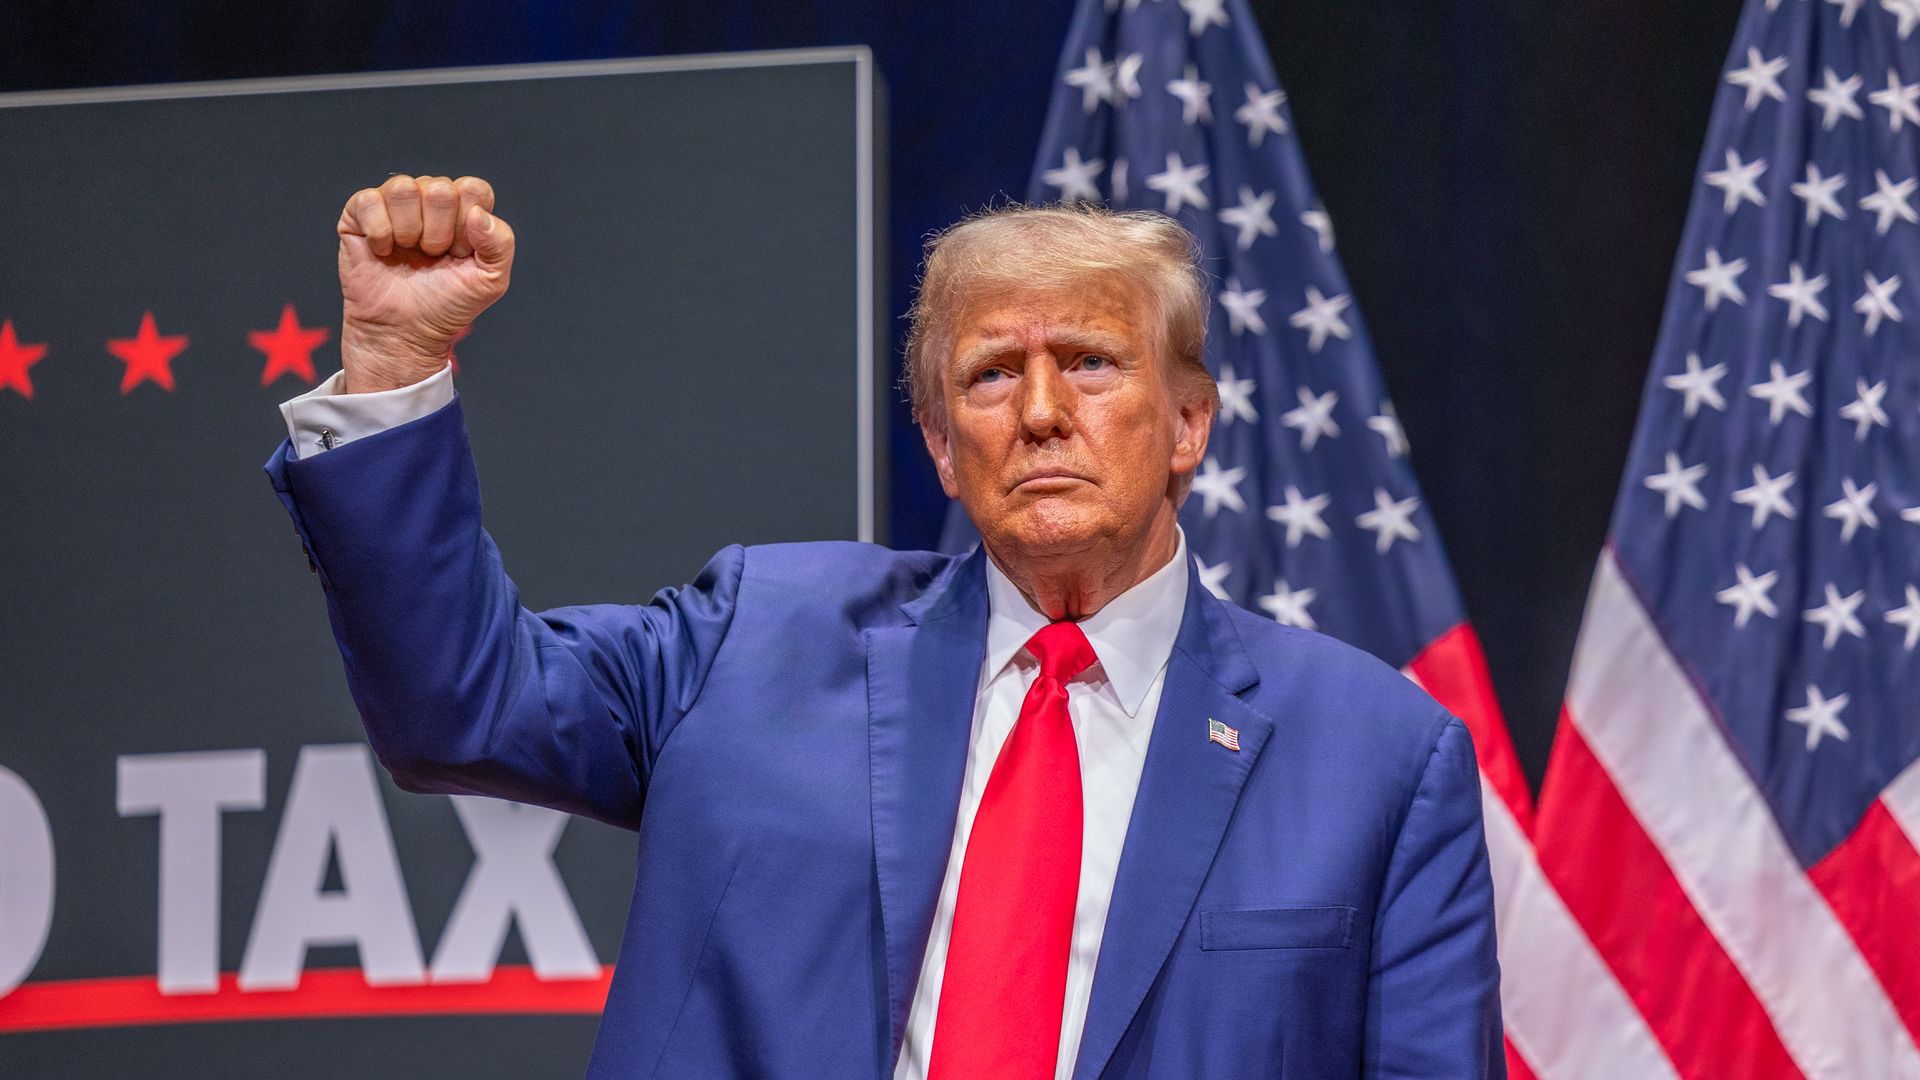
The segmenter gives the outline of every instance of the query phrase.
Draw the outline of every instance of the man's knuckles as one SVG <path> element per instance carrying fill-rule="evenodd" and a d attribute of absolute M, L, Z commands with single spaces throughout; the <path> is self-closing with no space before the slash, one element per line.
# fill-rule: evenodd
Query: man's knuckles
<path fill-rule="evenodd" d="M 490 183 L 481 178 L 473 176 L 463 176 L 454 182 L 461 196 L 463 204 L 476 204 L 489 211 L 493 209 L 495 198 L 494 191 Z"/>

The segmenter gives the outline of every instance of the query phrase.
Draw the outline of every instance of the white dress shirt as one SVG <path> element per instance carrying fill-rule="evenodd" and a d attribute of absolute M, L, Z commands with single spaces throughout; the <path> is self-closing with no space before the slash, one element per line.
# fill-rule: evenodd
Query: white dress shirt
<path fill-rule="evenodd" d="M 435 374 L 419 382 L 397 389 L 355 394 L 344 393 L 344 372 L 338 372 L 306 393 L 282 403 L 280 407 L 296 458 L 305 458 L 365 436 L 427 416 L 452 401 L 454 394 L 450 363 Z"/>
<path fill-rule="evenodd" d="M 1111 896 L 1171 652 L 1184 611 L 1188 591 L 1187 546 L 1180 532 L 1172 560 L 1080 623 L 1099 662 L 1068 683 L 1068 706 L 1081 764 L 1084 819 L 1081 867 L 1068 963 L 1056 1079 L 1070 1080 L 1082 1035 Z M 894 1080 L 924 1080 L 928 1068 L 966 843 L 995 760 L 1015 722 L 1039 665 L 1023 646 L 1047 621 L 989 558 L 987 565 L 989 622 L 954 833 L 929 940 L 910 1005 L 903 1046 L 894 1071 Z M 450 366 L 420 383 L 394 390 L 351 395 L 342 393 L 339 374 L 280 406 L 297 456 L 306 457 L 437 411 L 454 397 Z"/>

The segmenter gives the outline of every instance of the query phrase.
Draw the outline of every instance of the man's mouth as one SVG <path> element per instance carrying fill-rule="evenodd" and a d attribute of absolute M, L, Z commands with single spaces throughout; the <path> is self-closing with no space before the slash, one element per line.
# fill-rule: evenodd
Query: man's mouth
<path fill-rule="evenodd" d="M 1081 483 L 1092 483 L 1087 478 L 1073 471 L 1061 469 L 1050 469 L 1033 472 L 1024 477 L 1014 485 L 1014 489 L 1062 489 Z"/>

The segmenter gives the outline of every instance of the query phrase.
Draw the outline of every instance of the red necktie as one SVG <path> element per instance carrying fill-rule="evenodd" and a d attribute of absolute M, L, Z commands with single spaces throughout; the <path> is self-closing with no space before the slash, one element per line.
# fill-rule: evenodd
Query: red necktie
<path fill-rule="evenodd" d="M 1082 849 L 1083 803 L 1077 746 L 1068 711 L 1065 683 L 1097 661 L 1092 647 L 1076 623 L 1056 621 L 1036 633 L 1025 646 L 1041 665 L 1014 725 L 993 766 L 967 842 L 936 1019 L 928 1080 L 1052 1080 L 1055 1074 Z"/>

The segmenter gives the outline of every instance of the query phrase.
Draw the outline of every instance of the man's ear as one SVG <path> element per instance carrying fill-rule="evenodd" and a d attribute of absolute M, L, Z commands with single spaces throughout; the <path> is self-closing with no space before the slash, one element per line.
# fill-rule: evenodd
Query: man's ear
<path fill-rule="evenodd" d="M 1198 469 L 1208 443 L 1216 406 L 1211 396 L 1196 395 L 1179 407 L 1176 436 L 1170 470 L 1174 474 L 1190 473 Z"/>
<path fill-rule="evenodd" d="M 935 465 L 944 493 L 950 498 L 959 498 L 959 492 L 952 465 L 950 444 L 944 417 L 935 417 L 929 412 L 922 412 L 916 417 L 928 451 Z"/>

